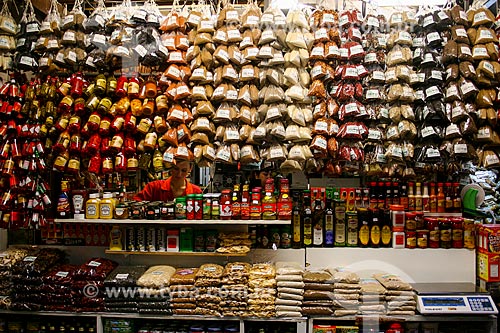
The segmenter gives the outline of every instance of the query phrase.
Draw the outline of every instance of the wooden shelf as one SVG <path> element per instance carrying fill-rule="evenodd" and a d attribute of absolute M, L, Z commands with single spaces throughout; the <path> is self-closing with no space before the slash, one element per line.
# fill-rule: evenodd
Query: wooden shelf
<path fill-rule="evenodd" d="M 177 225 L 224 225 L 228 226 L 233 225 L 284 225 L 291 224 L 291 220 L 149 220 L 143 219 L 139 220 L 131 219 L 81 219 L 83 220 L 75 219 L 55 219 L 55 223 L 89 223 L 96 224 L 94 223 L 105 224 L 154 224 Z"/>
<path fill-rule="evenodd" d="M 133 255 L 156 256 L 194 256 L 217 257 L 243 257 L 248 255 L 248 253 L 243 253 L 233 254 L 229 253 L 207 252 L 152 252 L 130 251 L 123 251 L 105 250 L 105 254 L 128 255 Z"/>

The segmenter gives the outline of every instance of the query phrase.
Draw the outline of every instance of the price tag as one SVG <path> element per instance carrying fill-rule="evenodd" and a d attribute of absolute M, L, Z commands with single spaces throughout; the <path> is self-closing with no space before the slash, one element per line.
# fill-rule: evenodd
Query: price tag
<path fill-rule="evenodd" d="M 431 63 L 435 61 L 433 55 L 430 53 L 426 53 L 424 57 L 424 61 L 422 62 L 427 63 Z"/>
<path fill-rule="evenodd" d="M 158 275 L 156 276 L 161 275 L 165 273 L 162 271 L 154 271 L 150 274 L 153 275 Z"/>
<path fill-rule="evenodd" d="M 328 132 L 328 126 L 327 122 L 321 121 L 316 121 L 315 126 L 315 131 L 320 132 Z"/>
<path fill-rule="evenodd" d="M 345 48 L 341 48 L 339 49 L 340 55 L 343 58 L 348 58 L 349 54 L 349 50 Z"/>
<path fill-rule="evenodd" d="M 40 28 L 38 23 L 31 23 L 27 25 L 26 30 L 27 33 L 35 33 L 39 32 Z"/>
<path fill-rule="evenodd" d="M 480 32 L 480 39 L 492 39 L 494 38 L 492 32 L 489 30 L 482 29 Z"/>
<path fill-rule="evenodd" d="M 449 19 L 448 15 L 444 12 L 443 11 L 439 11 L 438 14 L 439 19 L 441 20 L 445 20 Z"/>
<path fill-rule="evenodd" d="M 403 17 L 401 13 L 396 13 L 391 16 L 391 23 L 394 24 L 398 24 L 403 22 Z"/>
<path fill-rule="evenodd" d="M 468 36 L 466 30 L 463 28 L 457 28 L 456 30 L 455 28 L 455 32 L 457 36 L 457 37 L 468 38 Z"/>
<path fill-rule="evenodd" d="M 489 127 L 486 127 L 479 129 L 477 137 L 479 139 L 489 139 L 490 137 L 490 131 Z"/>
<path fill-rule="evenodd" d="M 362 40 L 362 35 L 359 29 L 355 28 L 353 28 L 352 31 L 352 36 L 357 38 L 358 40 Z"/>
<path fill-rule="evenodd" d="M 380 81 L 384 81 L 386 80 L 385 73 L 381 71 L 374 71 L 372 74 L 372 78 L 375 80 Z"/>
<path fill-rule="evenodd" d="M 385 164 L 387 162 L 385 154 L 379 153 L 377 153 L 376 156 L 376 162 L 379 163 Z"/>
<path fill-rule="evenodd" d="M 377 39 L 380 46 L 382 47 L 386 47 L 387 45 L 387 41 L 386 37 L 378 37 Z"/>
<path fill-rule="evenodd" d="M 87 265 L 87 266 L 92 267 L 98 267 L 102 264 L 100 262 L 92 261 L 90 261 Z"/>
<path fill-rule="evenodd" d="M 441 156 L 439 150 L 434 148 L 428 148 L 426 151 L 426 153 L 427 157 L 432 158 L 437 158 Z"/>
<path fill-rule="evenodd" d="M 376 53 L 372 52 L 365 54 L 364 62 L 367 63 L 372 63 L 377 62 L 377 57 Z"/>
<path fill-rule="evenodd" d="M 404 60 L 403 54 L 402 51 L 394 51 L 390 53 L 390 57 L 392 62 L 401 61 L 399 60 Z"/>
<path fill-rule="evenodd" d="M 379 28 L 380 24 L 378 18 L 371 16 L 369 16 L 367 20 L 367 25 L 370 26 L 374 27 Z"/>
<path fill-rule="evenodd" d="M 324 28 L 320 28 L 315 32 L 314 36 L 316 40 L 327 39 L 328 39 L 328 33 L 326 29 Z"/>
<path fill-rule="evenodd" d="M 69 274 L 69 272 L 65 271 L 60 271 L 55 274 L 58 277 L 66 278 Z"/>
<path fill-rule="evenodd" d="M 273 62 L 277 64 L 281 64 L 284 63 L 284 59 L 283 55 L 280 50 L 279 52 L 274 53 L 273 58 Z"/>
<path fill-rule="evenodd" d="M 259 53 L 259 49 L 254 47 L 253 48 L 249 48 L 245 49 L 246 53 L 246 59 L 251 60 L 250 58 L 256 58 Z"/>
<path fill-rule="evenodd" d="M 435 86 L 434 86 L 426 89 L 425 92 L 427 98 L 436 95 L 440 93 L 440 92 L 439 88 Z"/>
<path fill-rule="evenodd" d="M 335 19 L 333 14 L 329 13 L 324 13 L 322 17 L 322 19 L 321 23 L 324 24 L 331 24 L 335 22 Z"/>
<path fill-rule="evenodd" d="M 446 97 L 449 98 L 453 96 L 458 96 L 459 94 L 458 89 L 456 85 L 451 85 L 453 86 L 448 87 L 446 93 Z"/>
<path fill-rule="evenodd" d="M 102 45 L 106 44 L 106 36 L 99 34 L 95 34 L 93 38 L 93 43 L 98 44 L 102 44 Z"/>
<path fill-rule="evenodd" d="M 346 134 L 355 135 L 359 135 L 360 133 L 359 127 L 356 125 L 348 125 L 346 128 Z"/>
<path fill-rule="evenodd" d="M 375 89 L 371 89 L 367 91 L 366 95 L 366 99 L 378 99 L 380 98 L 380 94 L 379 90 Z"/>
<path fill-rule="evenodd" d="M 460 86 L 461 92 L 462 90 L 462 95 L 468 94 L 470 92 L 476 89 L 473 83 L 469 82 L 465 82 Z"/>
<path fill-rule="evenodd" d="M 395 69 L 391 69 L 387 71 L 386 71 L 385 75 L 386 81 L 390 82 L 396 80 L 397 80 L 396 72 Z"/>
<path fill-rule="evenodd" d="M 489 154 L 485 157 L 485 161 L 487 166 L 500 163 L 500 161 L 497 155 L 495 154 Z"/>
<path fill-rule="evenodd" d="M 320 46 L 316 46 L 318 47 L 314 47 L 311 52 L 311 56 L 324 57 L 324 47 Z"/>
<path fill-rule="evenodd" d="M 137 45 L 134 49 L 140 57 L 142 57 L 146 56 L 147 53 L 147 49 L 143 46 L 139 44 L 140 45 Z"/>
<path fill-rule="evenodd" d="M 425 17 L 423 21 L 423 26 L 426 27 L 434 23 L 434 19 L 432 15 L 429 15 Z"/>
<path fill-rule="evenodd" d="M 389 139 L 393 139 L 399 137 L 399 132 L 397 127 L 396 126 L 392 126 L 388 128 L 387 133 L 387 138 Z"/>
<path fill-rule="evenodd" d="M 471 53 L 470 47 L 466 46 L 461 46 L 461 53 L 464 54 L 471 56 L 472 56 L 472 51 Z"/>
<path fill-rule="evenodd" d="M 449 135 L 454 134 L 458 134 L 456 133 L 460 134 L 460 131 L 457 125 L 455 124 L 451 124 L 451 125 L 447 127 L 446 132 Z"/>
<path fill-rule="evenodd" d="M 230 119 L 230 110 L 228 109 L 218 109 L 216 114 L 217 118 L 228 119 Z"/>
<path fill-rule="evenodd" d="M 210 20 L 202 20 L 200 24 L 201 29 L 206 30 L 213 30 L 214 28 L 214 22 L 213 22 Z"/>
<path fill-rule="evenodd" d="M 347 14 L 343 15 L 342 15 L 339 20 L 339 26 L 343 26 L 349 23 L 349 18 Z"/>
<path fill-rule="evenodd" d="M 262 15 L 261 19 L 261 23 L 269 24 L 273 24 L 274 22 L 274 15 L 270 13 L 266 13 Z"/>
<path fill-rule="evenodd" d="M 420 48 L 425 46 L 424 41 L 425 40 L 421 37 L 417 37 L 413 39 L 413 46 L 417 48 Z M 416 48 L 415 52 L 417 50 Z"/>
<path fill-rule="evenodd" d="M 369 129 L 368 138 L 368 139 L 375 140 L 380 140 L 382 137 L 381 131 L 373 129 Z"/>
<path fill-rule="evenodd" d="M 412 41 L 412 37 L 411 36 L 408 32 L 404 31 L 400 31 L 402 32 L 399 32 L 399 41 L 411 42 Z"/>
<path fill-rule="evenodd" d="M 73 51 L 69 51 L 71 52 L 68 52 L 67 58 L 73 62 L 76 62 L 77 60 L 77 56 L 75 52 Z"/>
<path fill-rule="evenodd" d="M 477 46 L 473 48 L 473 57 L 476 58 L 488 57 L 489 58 L 488 52 L 486 48 L 485 47 L 481 45 L 482 46 Z"/>
<path fill-rule="evenodd" d="M 423 138 L 425 138 L 432 135 L 436 134 L 436 133 L 433 127 L 429 126 L 423 128 L 421 132 Z"/>
<path fill-rule="evenodd" d="M 440 34 L 436 32 L 432 32 L 432 33 L 427 34 L 427 41 L 428 43 L 432 43 L 433 42 L 441 39 Z"/>
<path fill-rule="evenodd" d="M 226 42 L 227 40 L 227 34 L 226 32 L 222 30 L 218 30 L 215 34 L 214 37 L 217 41 Z"/>
<path fill-rule="evenodd" d="M 403 152 L 401 148 L 402 147 L 397 146 L 393 148 L 392 152 L 392 156 L 398 158 L 402 158 L 403 156 Z"/>
<path fill-rule="evenodd" d="M 251 15 L 247 17 L 246 24 L 248 26 L 255 26 L 259 24 L 259 17 Z"/>
<path fill-rule="evenodd" d="M 350 103 L 345 106 L 345 111 L 346 115 L 353 113 L 355 113 L 359 112 L 358 105 L 355 103 Z"/>
<path fill-rule="evenodd" d="M 356 78 L 358 76 L 358 72 L 356 68 L 349 67 L 345 69 L 345 77 L 349 77 L 353 78 L 352 77 Z"/>
<path fill-rule="evenodd" d="M 440 71 L 432 70 L 431 73 L 431 78 L 442 81 L 442 73 Z"/>
<path fill-rule="evenodd" d="M 351 56 L 363 53 L 364 51 L 363 47 L 361 45 L 357 45 L 355 46 L 354 46 L 350 48 L 350 52 Z"/>
<path fill-rule="evenodd" d="M 38 258 L 35 256 L 27 256 L 22 260 L 25 262 L 33 262 Z"/>
<path fill-rule="evenodd" d="M 494 74 L 494 68 L 492 64 L 488 61 L 484 61 L 483 64 L 484 69 L 491 73 L 492 74 Z"/>
<path fill-rule="evenodd" d="M 235 90 L 228 90 L 227 93 L 226 97 L 226 101 L 236 101 L 238 97 L 238 92 Z"/>
<path fill-rule="evenodd" d="M 325 139 L 321 138 L 317 138 L 315 141 L 315 145 L 324 150 L 328 149 L 327 148 L 327 141 Z"/>
<path fill-rule="evenodd" d="M 33 66 L 34 62 L 33 58 L 32 58 L 28 56 L 22 56 L 20 60 L 20 63 L 24 64 L 28 66 Z"/>
<path fill-rule="evenodd" d="M 228 40 L 239 40 L 241 37 L 240 31 L 236 29 L 231 29 L 233 30 L 228 30 L 227 34 L 228 36 Z"/>

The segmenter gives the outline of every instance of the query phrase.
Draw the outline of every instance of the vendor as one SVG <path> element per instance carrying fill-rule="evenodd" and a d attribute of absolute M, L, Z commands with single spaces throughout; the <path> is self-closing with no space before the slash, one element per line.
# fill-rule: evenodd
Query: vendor
<path fill-rule="evenodd" d="M 252 172 L 250 182 L 250 190 L 257 187 L 264 189 L 265 187 L 266 180 L 272 178 L 271 175 L 273 169 L 272 167 L 272 163 L 266 162 L 261 164 L 260 169 Z"/>
<path fill-rule="evenodd" d="M 202 192 L 201 188 L 197 185 L 191 184 L 187 178 L 192 170 L 193 166 L 191 162 L 187 161 L 181 161 L 174 165 L 170 172 L 170 177 L 165 180 L 158 180 L 150 182 L 138 193 L 134 197 L 133 199 L 139 201 L 172 201 L 176 198 L 190 194 L 201 194 Z"/>

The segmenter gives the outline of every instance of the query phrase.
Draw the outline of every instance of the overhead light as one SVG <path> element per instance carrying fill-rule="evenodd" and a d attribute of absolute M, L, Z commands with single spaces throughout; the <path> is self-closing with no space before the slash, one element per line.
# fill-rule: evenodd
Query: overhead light
<path fill-rule="evenodd" d="M 416 6 L 420 6 L 424 4 L 421 0 L 377 0 L 373 1 L 376 6 L 383 7 L 401 7 Z M 426 0 L 424 5 L 433 6 L 441 6 L 446 4 L 448 0 Z"/>

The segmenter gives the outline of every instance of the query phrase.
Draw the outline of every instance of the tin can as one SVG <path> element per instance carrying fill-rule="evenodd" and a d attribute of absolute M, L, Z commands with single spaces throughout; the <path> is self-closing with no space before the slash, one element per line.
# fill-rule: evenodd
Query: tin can
<path fill-rule="evenodd" d="M 159 252 L 165 252 L 166 250 L 166 229 L 164 228 L 158 228 L 155 230 L 156 234 L 156 239 L 155 237 L 156 245 L 156 250 Z"/>
<path fill-rule="evenodd" d="M 145 228 L 141 227 L 138 227 L 136 231 L 136 251 L 145 252 L 146 252 L 146 232 Z"/>
<path fill-rule="evenodd" d="M 136 242 L 136 233 L 134 228 L 132 227 L 127 227 L 125 230 L 125 250 L 128 251 L 137 251 Z"/>
<path fill-rule="evenodd" d="M 156 231 L 154 227 L 147 227 L 145 228 L 146 236 L 146 244 L 145 248 L 146 252 L 156 252 Z"/>
<path fill-rule="evenodd" d="M 201 194 L 196 194 L 194 198 L 194 219 L 197 220 L 202 220 L 203 218 L 203 195 Z"/>

